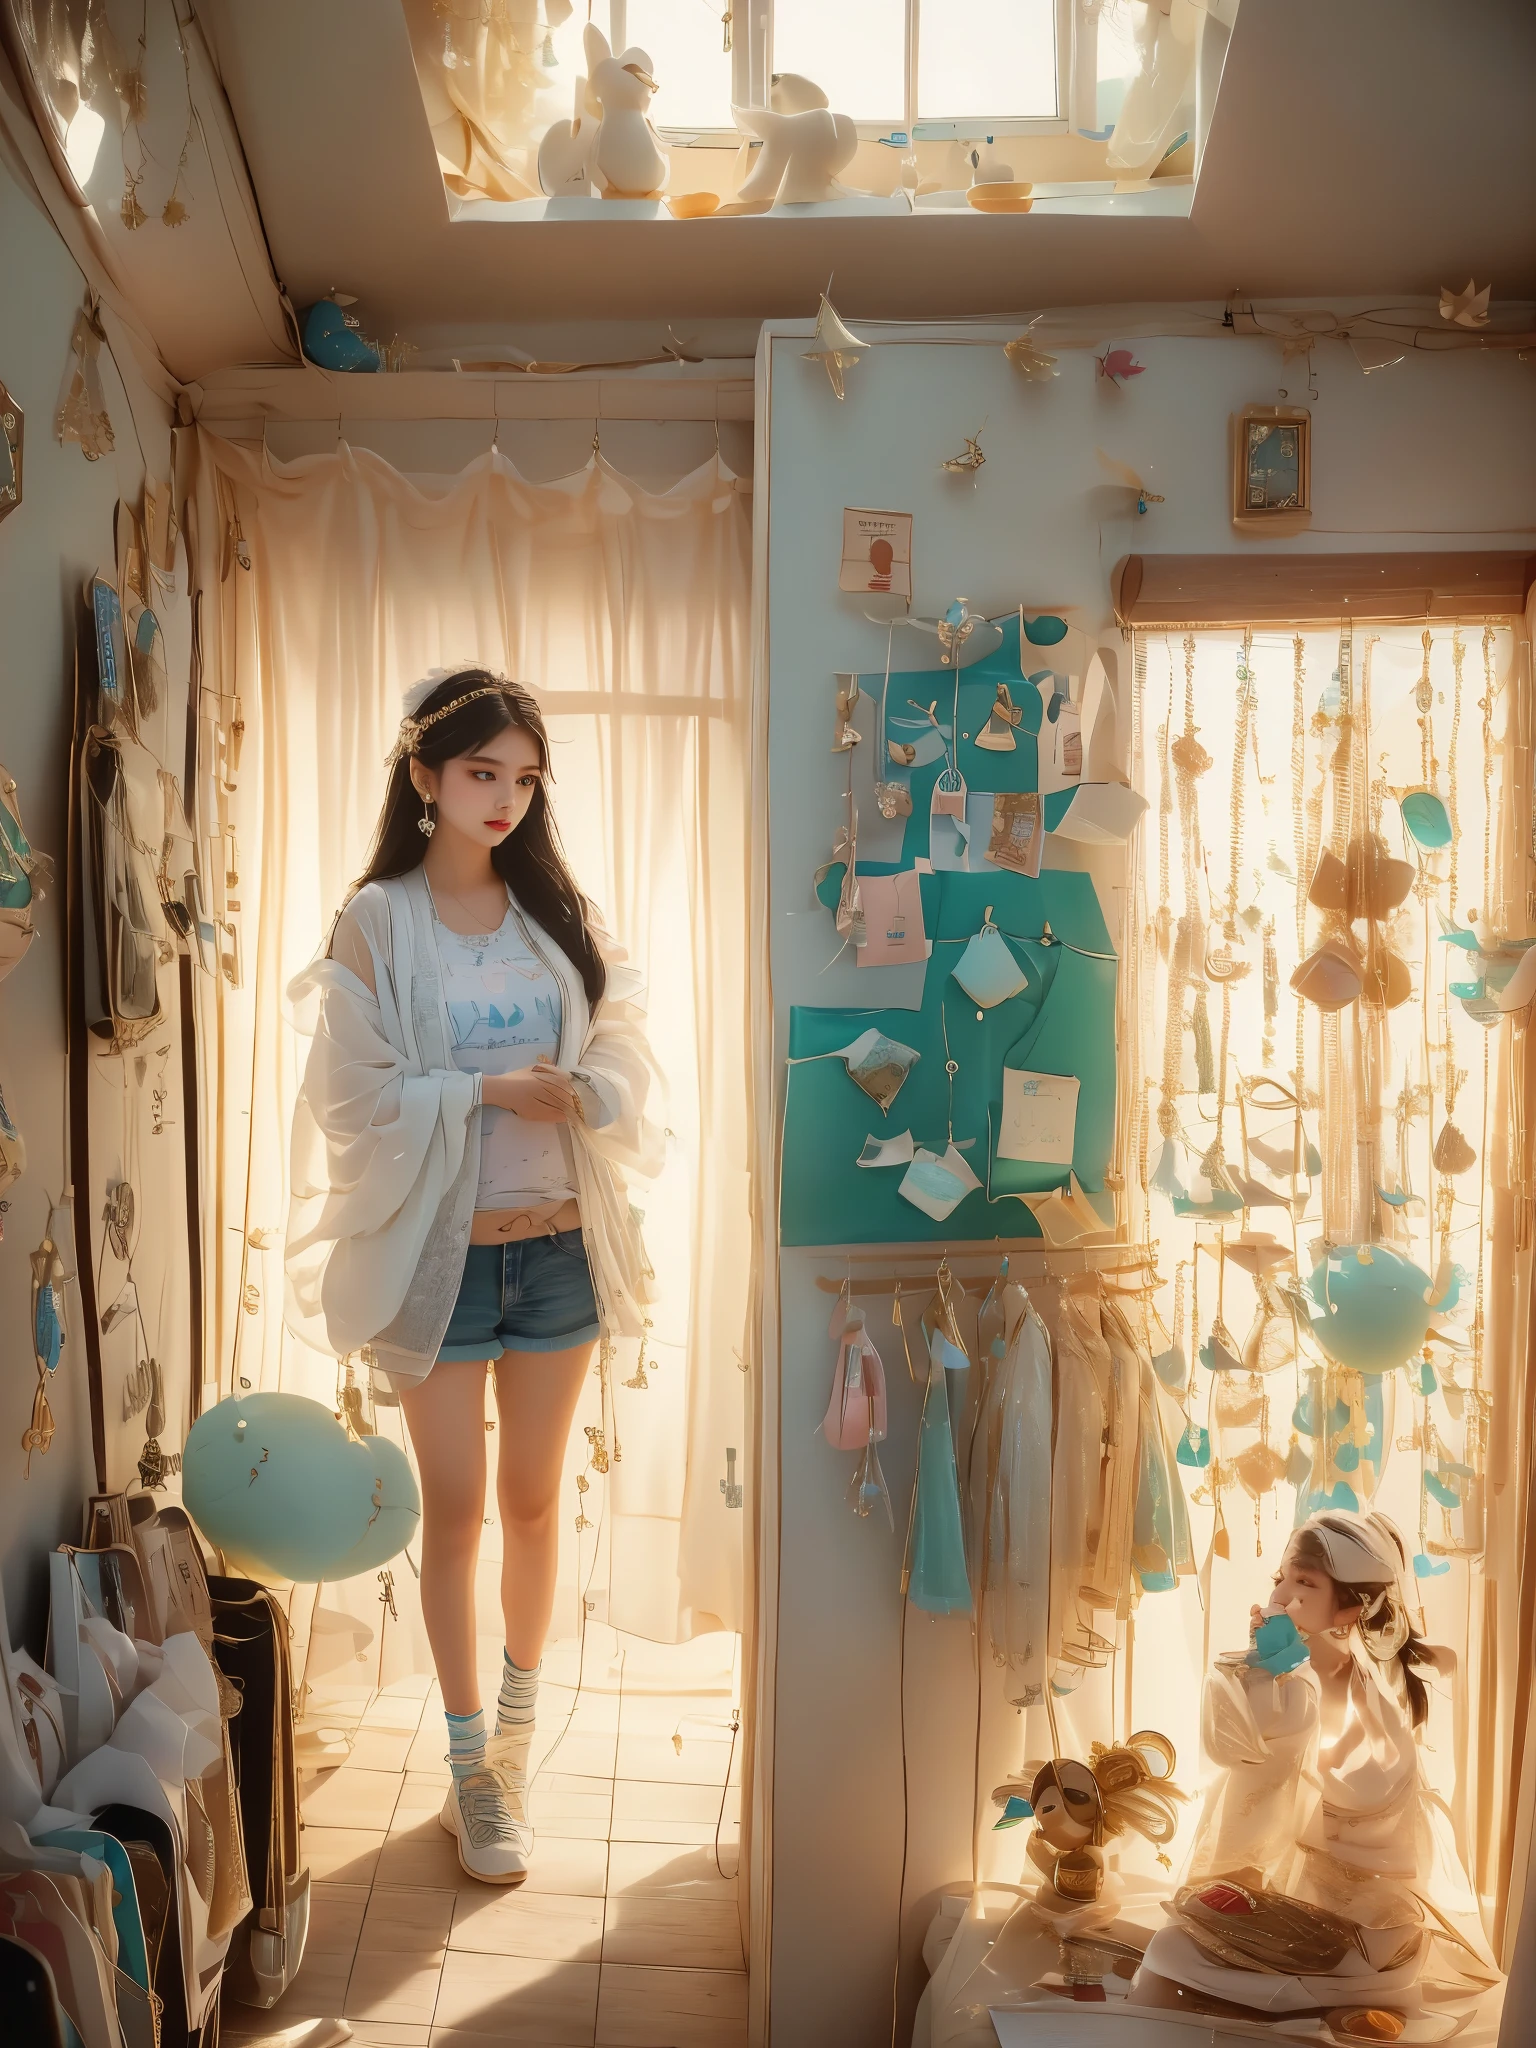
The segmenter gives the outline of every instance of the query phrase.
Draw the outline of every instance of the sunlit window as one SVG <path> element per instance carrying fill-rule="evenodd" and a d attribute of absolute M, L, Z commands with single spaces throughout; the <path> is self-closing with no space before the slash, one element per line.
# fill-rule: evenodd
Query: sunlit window
<path fill-rule="evenodd" d="M 720 0 L 627 0 L 625 31 L 627 45 L 644 49 L 651 59 L 658 88 L 649 113 L 658 128 L 672 132 L 732 129 L 732 56 L 726 45 Z"/>
<path fill-rule="evenodd" d="M 944 0 L 941 6 L 930 3 L 919 12 L 915 118 L 921 122 L 1055 118 L 1059 111 L 1054 0 Z"/>
<path fill-rule="evenodd" d="M 965 135 L 1004 130 L 1016 123 L 1059 121 L 1063 110 L 1063 54 L 1058 45 L 1058 0 L 732 0 L 727 11 L 723 0 L 627 0 L 624 38 L 652 56 L 658 87 L 651 118 L 670 135 L 732 131 L 731 104 L 763 100 L 765 79 L 787 71 L 809 77 L 826 93 L 832 108 L 853 118 L 867 132 L 919 129 Z"/>
<path fill-rule="evenodd" d="M 811 78 L 826 92 L 832 107 L 858 121 L 899 128 L 906 120 L 906 0 L 772 0 L 771 59 L 773 72 L 796 72 Z"/>

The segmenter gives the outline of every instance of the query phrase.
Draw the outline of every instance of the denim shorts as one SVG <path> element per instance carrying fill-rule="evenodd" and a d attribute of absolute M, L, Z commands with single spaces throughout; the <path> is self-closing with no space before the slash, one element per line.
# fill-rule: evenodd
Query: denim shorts
<path fill-rule="evenodd" d="M 556 1352 L 591 1342 L 599 1335 L 598 1312 L 582 1230 L 577 1229 L 495 1245 L 469 1245 L 459 1290 L 437 1359 L 452 1362 L 497 1359 L 506 1352 Z"/>

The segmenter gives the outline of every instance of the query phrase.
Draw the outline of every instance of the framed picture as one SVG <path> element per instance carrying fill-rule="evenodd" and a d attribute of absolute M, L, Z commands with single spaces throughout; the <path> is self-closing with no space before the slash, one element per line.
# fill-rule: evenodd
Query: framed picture
<path fill-rule="evenodd" d="M 912 594 L 912 550 L 913 514 L 907 513 L 845 507 L 843 515 L 842 554 L 838 589 L 849 593 L 889 595 L 910 602 Z"/>
<path fill-rule="evenodd" d="M 1237 525 L 1280 530 L 1305 524 L 1310 518 L 1310 415 L 1304 408 L 1248 407 L 1234 420 L 1233 520 Z"/>

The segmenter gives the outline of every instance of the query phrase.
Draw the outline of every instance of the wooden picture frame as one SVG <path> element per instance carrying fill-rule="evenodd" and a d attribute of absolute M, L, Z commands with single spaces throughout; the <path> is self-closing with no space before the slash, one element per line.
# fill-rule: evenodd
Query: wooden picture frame
<path fill-rule="evenodd" d="M 22 499 L 23 470 L 24 414 L 12 398 L 4 384 L 0 382 L 0 521 L 18 507 Z"/>
<path fill-rule="evenodd" d="M 1233 419 L 1232 520 L 1239 527 L 1270 532 L 1294 530 L 1310 522 L 1310 414 L 1305 408 L 1274 406 L 1249 406 Z"/>

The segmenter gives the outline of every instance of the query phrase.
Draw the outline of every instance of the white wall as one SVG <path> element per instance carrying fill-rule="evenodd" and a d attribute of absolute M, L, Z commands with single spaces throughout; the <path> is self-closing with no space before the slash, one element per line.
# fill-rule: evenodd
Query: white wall
<path fill-rule="evenodd" d="M 78 1542 L 82 1501 L 94 1485 L 85 1360 L 77 1297 L 70 1290 L 70 1338 L 51 1397 L 57 1432 L 47 1456 L 34 1455 L 24 1484 L 21 1436 L 29 1424 L 36 1378 L 29 1338 L 30 1254 L 45 1233 L 50 1206 L 65 1185 L 64 857 L 75 628 L 84 580 L 97 565 L 112 565 L 114 509 L 119 495 L 139 499 L 145 467 L 120 375 L 106 349 L 99 358 L 116 453 L 88 464 L 77 445 L 59 445 L 52 429 L 75 316 L 86 282 L 56 233 L 29 179 L 0 138 L 0 378 L 26 414 L 24 500 L 0 526 L 0 758 L 17 781 L 31 841 L 57 861 L 58 882 L 36 913 L 39 934 L 25 960 L 0 987 L 0 1085 L 28 1146 L 28 1171 L 10 1192 L 0 1256 L 0 1562 L 12 1631 L 40 1656 L 46 1617 L 46 1551 L 61 1541 Z M 162 411 L 137 384 L 140 423 L 156 475 L 169 477 L 169 428 Z"/>
<path fill-rule="evenodd" d="M 1058 379 L 1028 386 L 1002 356 L 1003 327 L 982 347 L 875 347 L 848 374 L 846 403 L 836 403 L 821 367 L 801 360 L 807 323 L 770 323 L 759 355 L 758 572 L 766 581 L 771 957 L 777 1054 L 783 1054 L 790 1005 L 870 1002 L 851 959 L 821 972 L 836 944 L 827 912 L 809 909 L 812 870 L 829 852 L 845 768 L 830 752 L 832 672 L 882 666 L 886 636 L 836 590 L 842 506 L 906 509 L 916 514 L 914 610 L 932 612 L 957 595 L 996 615 L 1020 603 L 1080 605 L 1086 626 L 1109 623 L 1108 572 L 1124 553 L 1253 551 L 1229 524 L 1228 415 L 1249 403 L 1273 403 L 1282 384 L 1314 413 L 1313 528 L 1283 545 L 1295 551 L 1529 545 L 1536 532 L 1536 373 L 1510 356 L 1417 357 L 1366 378 L 1342 343 L 1319 347 L 1316 399 L 1306 400 L 1302 364 L 1282 370 L 1276 345 L 1232 339 L 1137 341 L 1146 374 L 1121 391 L 1098 376 L 1091 351 L 1062 352 Z M 777 1494 L 780 1531 L 772 1855 L 772 2039 L 786 2048 L 883 2048 L 889 2038 L 903 1841 L 898 1572 L 913 1470 L 917 1401 L 880 1302 L 868 1304 L 891 1390 L 891 1432 L 883 1457 L 897 1511 L 897 1533 L 853 1518 L 843 1500 L 848 1464 L 816 1435 L 829 1384 L 828 1298 L 813 1281 L 842 1269 L 823 1253 L 785 1252 L 777 1289 L 781 1329 L 766 1370 L 764 1496 Z M 975 1699 L 969 1625 L 912 1613 L 906 1637 L 906 1741 L 910 1790 L 899 2042 L 924 1973 L 915 1959 L 939 1889 L 969 1881 Z M 1136 465 L 1168 502 L 1138 519 L 1104 483 L 1094 448 Z M 987 462 L 974 487 L 939 467 L 984 420 Z M 775 1113 L 782 1116 L 784 1067 L 775 1058 Z"/>

